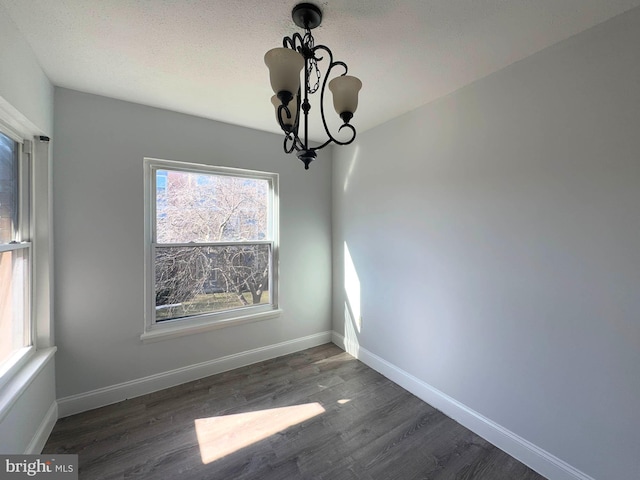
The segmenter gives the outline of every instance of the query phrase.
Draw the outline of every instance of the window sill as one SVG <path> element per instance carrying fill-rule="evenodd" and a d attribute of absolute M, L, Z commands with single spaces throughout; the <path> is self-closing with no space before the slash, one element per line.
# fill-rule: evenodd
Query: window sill
<path fill-rule="evenodd" d="M 140 337 L 142 343 L 151 343 L 184 336 L 191 335 L 221 328 L 255 322 L 279 317 L 284 312 L 280 309 L 270 310 L 271 311 L 250 314 L 222 320 L 211 320 L 188 324 L 185 322 L 162 324 L 157 324 L 145 332 Z"/>
<path fill-rule="evenodd" d="M 27 346 L 16 351 L 4 362 L 0 368 L 0 388 L 11 380 L 23 367 L 35 353 L 35 348 L 32 346 Z"/>
<path fill-rule="evenodd" d="M 15 403 L 29 386 L 39 373 L 46 365 L 56 352 L 56 347 L 49 348 L 37 351 L 29 346 L 29 351 L 22 358 L 17 371 L 12 370 L 12 375 L 0 390 L 0 422 Z"/>

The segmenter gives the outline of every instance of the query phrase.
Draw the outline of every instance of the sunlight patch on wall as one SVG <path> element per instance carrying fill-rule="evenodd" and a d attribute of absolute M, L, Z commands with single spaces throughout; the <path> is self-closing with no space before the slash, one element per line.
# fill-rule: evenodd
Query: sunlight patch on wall
<path fill-rule="evenodd" d="M 345 176 L 343 187 L 343 192 L 347 192 L 349 184 L 350 179 L 353 174 L 358 158 L 360 146 L 356 144 L 352 158 L 349 164 L 348 170 Z"/>
<path fill-rule="evenodd" d="M 354 357 L 359 359 L 359 342 L 357 334 L 355 329 L 354 322 L 351 316 L 350 310 L 348 306 L 348 302 L 345 302 L 344 323 L 344 347 L 345 351 Z"/>
<path fill-rule="evenodd" d="M 344 244 L 344 276 L 345 274 L 344 285 L 348 306 L 357 331 L 360 332 L 362 323 L 361 312 L 361 284 L 354 264 L 346 242 Z"/>
<path fill-rule="evenodd" d="M 325 410 L 318 402 L 230 415 L 197 419 L 195 421 L 195 428 L 203 464 L 208 464 L 298 424 L 325 412 Z"/>

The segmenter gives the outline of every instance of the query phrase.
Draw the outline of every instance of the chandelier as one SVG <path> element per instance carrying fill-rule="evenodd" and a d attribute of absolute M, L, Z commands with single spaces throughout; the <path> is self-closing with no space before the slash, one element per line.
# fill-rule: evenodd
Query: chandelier
<path fill-rule="evenodd" d="M 295 24 L 304 30 L 304 36 L 297 32 L 290 37 L 283 37 L 283 47 L 271 49 L 265 54 L 264 61 L 269 69 L 271 86 L 275 94 L 270 100 L 275 108 L 276 118 L 285 135 L 283 149 L 288 155 L 296 150 L 298 158 L 305 164 L 305 169 L 309 169 L 309 163 L 316 158 L 316 151 L 330 144 L 345 145 L 352 143 L 356 136 L 356 129 L 349 123 L 357 109 L 358 93 L 363 85 L 358 78 L 347 75 L 348 68 L 344 62 L 334 61 L 332 51 L 324 45 L 315 45 L 311 30 L 319 26 L 322 20 L 322 12 L 317 6 L 309 3 L 302 3 L 295 6 L 292 11 L 292 18 Z M 310 109 L 309 96 L 320 90 L 320 115 L 328 140 L 316 147 L 308 147 L 308 126 Z M 328 128 L 324 110 L 324 96 L 327 85 L 332 94 L 334 107 L 343 123 L 338 130 L 347 129 L 351 136 L 345 141 L 337 140 Z M 317 63 L 324 61 L 328 57 L 328 65 L 323 78 Z M 337 67 L 344 72 L 328 82 L 331 71 Z M 304 67 L 304 81 L 301 86 L 300 73 Z"/>

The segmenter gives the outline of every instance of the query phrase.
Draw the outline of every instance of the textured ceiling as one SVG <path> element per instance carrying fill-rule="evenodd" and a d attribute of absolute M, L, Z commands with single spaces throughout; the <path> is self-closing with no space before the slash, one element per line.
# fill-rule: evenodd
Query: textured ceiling
<path fill-rule="evenodd" d="M 271 92 L 263 56 L 268 49 L 281 46 L 282 38 L 298 30 L 289 17 L 296 0 L 0 0 L 0 4 L 29 42 L 50 80 L 55 85 L 269 131 L 278 131 L 270 100 Z M 359 109 L 352 122 L 360 132 L 447 94 L 546 47 L 639 5 L 638 0 L 325 0 L 317 3 L 325 13 L 322 25 L 313 32 L 317 43 L 330 47 L 336 60 L 344 60 L 349 66 L 349 73 L 360 77 L 363 83 Z M 312 122 L 312 136 L 322 139 L 321 124 Z M 319 110 L 314 102 L 311 114 Z"/>

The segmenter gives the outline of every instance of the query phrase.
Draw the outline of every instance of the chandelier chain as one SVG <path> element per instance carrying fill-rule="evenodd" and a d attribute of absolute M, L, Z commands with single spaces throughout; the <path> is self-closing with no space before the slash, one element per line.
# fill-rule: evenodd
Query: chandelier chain
<path fill-rule="evenodd" d="M 303 41 L 305 49 L 310 53 L 310 57 L 308 60 L 307 73 L 308 71 L 309 84 L 307 85 L 307 89 L 310 94 L 314 93 L 319 89 L 321 78 L 321 74 L 317 62 L 318 59 L 312 53 L 315 46 L 315 42 L 310 30 L 311 29 L 307 29 Z M 311 79 L 315 78 L 315 83 L 311 86 Z"/>

